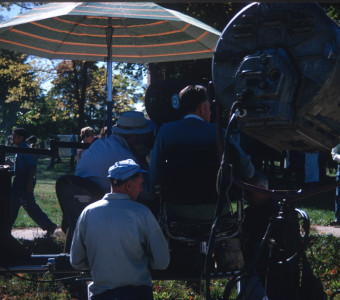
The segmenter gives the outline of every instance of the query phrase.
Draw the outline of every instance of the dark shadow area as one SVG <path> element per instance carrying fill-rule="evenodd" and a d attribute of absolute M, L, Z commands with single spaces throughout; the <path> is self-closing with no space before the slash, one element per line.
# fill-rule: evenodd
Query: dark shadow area
<path fill-rule="evenodd" d="M 284 170 L 278 166 L 274 166 L 269 172 L 265 172 L 262 168 L 260 171 L 267 175 L 269 180 L 269 189 L 282 190 L 295 190 L 312 191 L 335 183 L 337 177 L 326 175 L 320 176 L 320 183 L 310 184 L 301 184 L 300 179 L 297 174 L 293 173 L 288 176 L 284 177 Z M 328 210 L 334 211 L 334 204 L 335 190 L 336 189 L 324 192 L 311 196 L 301 199 L 295 201 L 294 204 L 297 207 L 313 208 L 317 209 Z"/>
<path fill-rule="evenodd" d="M 35 238 L 34 240 L 18 239 L 19 243 L 23 245 L 26 248 L 33 254 L 45 254 L 62 253 L 64 248 L 64 241 L 62 240 L 56 239 L 52 237 L 47 237 L 45 238 Z"/>
<path fill-rule="evenodd" d="M 314 196 L 308 197 L 304 199 L 298 200 L 295 202 L 295 206 L 298 207 L 302 207 L 319 209 L 326 210 L 334 210 L 334 204 L 335 190 L 334 190 L 326 192 L 322 193 L 321 193 Z"/>

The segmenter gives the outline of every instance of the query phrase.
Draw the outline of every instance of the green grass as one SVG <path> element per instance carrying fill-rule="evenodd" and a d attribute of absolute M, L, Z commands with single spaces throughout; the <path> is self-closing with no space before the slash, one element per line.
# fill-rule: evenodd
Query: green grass
<path fill-rule="evenodd" d="M 68 277 L 68 274 L 36 274 L 32 275 L 24 274 L 19 274 L 15 276 L 10 273 L 5 275 L 0 275 L 0 299 L 12 300 L 16 299 L 39 300 L 86 300 L 86 283 L 82 281 L 68 280 L 70 281 L 41 283 L 41 281 L 58 280 L 62 277 Z M 318 276 L 322 282 L 324 290 L 328 296 L 340 289 L 340 269 L 339 265 L 340 257 L 340 239 L 330 235 L 320 235 L 312 234 L 306 253 L 312 267 L 314 275 Z M 205 285 L 203 281 L 198 281 L 158 280 L 153 282 L 154 294 L 154 300 L 172 299 L 171 300 L 205 300 Z M 56 250 L 63 245 L 58 242 L 53 245 L 51 239 L 38 239 L 28 244 L 29 248 L 37 253 L 44 253 L 47 248 Z M 212 299 L 222 299 L 223 292 L 228 281 L 227 279 L 211 280 L 210 290 Z M 235 290 L 230 300 L 235 299 L 236 295 Z M 332 300 L 340 300 L 340 295 L 339 295 Z"/>
<path fill-rule="evenodd" d="M 76 299 L 81 300 L 86 299 L 86 282 L 77 282 L 73 280 L 66 282 L 41 283 L 37 281 L 57 279 L 64 275 L 42 274 L 31 275 L 27 274 L 19 274 L 19 278 L 10 274 L 0 275 L 0 299 L 12 300 L 16 299 L 29 300 L 44 299 L 63 300 Z M 320 277 L 325 291 L 329 296 L 340 288 L 339 262 L 340 258 L 340 239 L 332 236 L 323 236 L 312 233 L 311 237 L 310 246 L 307 251 L 308 258 L 313 268 L 314 274 Z M 55 183 L 58 177 L 67 174 L 72 174 L 69 169 L 68 158 L 64 158 L 62 163 L 58 164 L 51 170 L 45 170 L 50 160 L 46 158 L 40 158 L 38 162 L 37 183 L 35 190 L 35 194 L 37 202 L 47 215 L 56 223 L 60 225 L 62 216 L 55 192 Z M 204 300 L 205 282 L 172 281 L 162 280 L 153 282 L 155 300 L 171 299 L 176 300 Z M 334 211 L 334 190 L 294 202 L 294 206 L 303 209 L 308 213 L 313 224 L 327 225 L 333 217 Z M 37 239 L 32 242 L 25 242 L 25 245 L 35 253 L 62 253 L 64 240 L 42 239 Z M 211 281 L 211 291 L 212 299 L 221 299 L 227 279 Z M 25 211 L 21 209 L 14 227 L 22 227 L 37 226 L 30 218 Z M 294 181 L 278 184 L 277 189 L 289 188 L 294 189 Z M 334 181 L 334 175 L 328 177 L 329 182 Z M 339 300 L 340 296 L 336 296 L 333 300 Z"/>
<path fill-rule="evenodd" d="M 321 279 L 324 289 L 328 296 L 340 289 L 340 239 L 332 235 L 312 235 L 310 239 L 310 247 L 308 247 L 306 253 L 309 260 L 313 269 L 313 273 Z M 340 293 L 334 299 L 340 300 Z"/>
<path fill-rule="evenodd" d="M 294 206 L 302 209 L 307 212 L 311 220 L 311 224 L 325 225 L 329 225 L 330 221 L 334 219 L 334 205 L 335 192 L 334 190 L 326 192 L 310 197 L 304 199 L 298 200 L 294 203 Z"/>
<path fill-rule="evenodd" d="M 54 223 L 61 224 L 62 215 L 55 191 L 55 183 L 58 177 L 67 174 L 72 174 L 72 173 L 69 167 L 69 158 L 67 157 L 63 158 L 61 163 L 55 165 L 53 169 L 47 171 L 46 169 L 49 162 L 49 158 L 42 157 L 38 159 L 37 182 L 35 189 L 35 193 L 36 201 L 42 209 L 50 218 Z M 328 225 L 330 221 L 334 219 L 334 203 L 335 191 L 333 190 L 300 200 L 297 200 L 294 204 L 295 207 L 303 209 L 309 216 L 312 224 L 324 225 Z M 31 219 L 22 207 L 19 212 L 18 217 L 14 225 L 15 228 L 32 227 L 37 227 L 37 224 Z M 294 177 L 287 182 L 280 181 L 280 175 L 278 175 L 276 170 L 273 178 L 270 179 L 272 189 L 296 189 L 294 181 Z M 327 182 L 322 183 L 326 185 L 335 181 L 335 174 L 328 171 Z"/>
<path fill-rule="evenodd" d="M 303 210 L 308 214 L 310 218 L 311 224 L 322 225 L 328 225 L 334 218 L 334 208 L 335 204 L 334 200 L 335 196 L 335 189 L 317 194 L 307 197 L 303 199 L 295 200 L 293 203 L 294 207 L 299 208 Z M 312 188 L 308 187 L 298 186 L 294 174 L 288 178 L 288 180 L 283 181 L 282 176 L 282 172 L 277 168 L 269 178 L 270 184 L 270 188 L 280 190 L 297 190 L 302 189 L 303 191 L 307 191 Z M 332 170 L 327 170 L 326 175 L 322 182 L 321 181 L 318 187 L 314 187 L 315 189 L 327 186 L 334 183 L 336 179 L 336 174 Z"/>

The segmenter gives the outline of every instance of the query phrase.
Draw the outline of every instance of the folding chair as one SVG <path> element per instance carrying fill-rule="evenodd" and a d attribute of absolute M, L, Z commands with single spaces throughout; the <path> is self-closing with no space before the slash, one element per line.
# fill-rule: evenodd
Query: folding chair
<path fill-rule="evenodd" d="M 176 145 L 166 149 L 163 161 L 161 183 L 159 188 L 160 206 L 160 223 L 169 240 L 170 250 L 173 258 L 168 269 L 176 272 L 187 272 L 201 276 L 206 256 L 207 246 L 214 218 L 218 195 L 216 185 L 216 181 L 219 165 L 216 147 L 212 146 L 195 147 L 183 145 Z M 240 241 L 240 214 L 230 212 L 227 205 L 222 213 L 221 221 L 215 235 L 214 257 L 211 269 L 215 274 L 238 270 L 243 266 L 243 259 Z"/>
<path fill-rule="evenodd" d="M 65 175 L 58 178 L 56 182 L 56 192 L 59 203 L 63 214 L 62 225 L 62 230 L 66 235 L 65 252 L 69 252 L 72 240 L 74 230 L 79 216 L 84 208 L 88 205 L 102 198 L 104 194 L 99 186 L 92 181 L 88 179 L 77 176 L 71 175 Z"/>

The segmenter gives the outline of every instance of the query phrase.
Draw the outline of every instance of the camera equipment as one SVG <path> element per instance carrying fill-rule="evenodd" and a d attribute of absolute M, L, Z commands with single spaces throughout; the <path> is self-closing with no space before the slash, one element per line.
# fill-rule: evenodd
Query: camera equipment
<path fill-rule="evenodd" d="M 213 78 L 217 98 L 227 109 L 236 101 L 240 101 L 247 113 L 240 121 L 244 132 L 279 151 L 284 150 L 294 150 L 313 151 L 333 148 L 340 140 L 340 123 L 338 117 L 340 113 L 340 98 L 338 83 L 340 78 L 339 53 L 339 26 L 327 16 L 321 7 L 315 3 L 252 3 L 240 11 L 227 25 L 217 43 L 212 64 Z"/>

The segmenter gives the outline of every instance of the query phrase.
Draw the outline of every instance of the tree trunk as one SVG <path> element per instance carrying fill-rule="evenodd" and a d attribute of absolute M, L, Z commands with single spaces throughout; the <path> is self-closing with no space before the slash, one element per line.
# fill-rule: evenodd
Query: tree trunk
<path fill-rule="evenodd" d="M 87 62 L 84 62 L 81 69 L 82 73 L 81 80 L 81 85 L 80 89 L 81 93 L 80 92 L 79 107 L 79 125 L 83 126 L 82 127 L 82 129 L 85 125 L 85 107 L 86 97 L 86 93 L 88 82 L 88 70 L 90 63 L 90 62 L 85 61 Z"/>
<path fill-rule="evenodd" d="M 88 80 L 88 75 L 87 73 L 89 65 L 89 62 L 80 63 L 81 69 L 81 77 L 79 77 L 79 73 L 77 69 L 76 62 L 72 61 L 75 83 L 75 97 L 78 104 L 78 112 L 79 116 L 78 123 L 78 133 L 84 126 L 85 128 L 85 107 L 86 95 L 86 91 Z"/>

